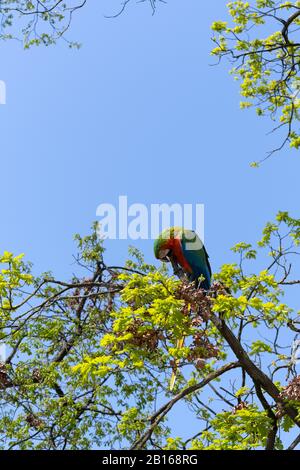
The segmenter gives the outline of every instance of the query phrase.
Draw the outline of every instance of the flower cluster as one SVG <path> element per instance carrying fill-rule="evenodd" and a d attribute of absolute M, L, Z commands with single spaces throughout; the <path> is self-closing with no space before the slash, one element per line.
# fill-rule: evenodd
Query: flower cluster
<path fill-rule="evenodd" d="M 286 387 L 284 387 L 280 395 L 281 398 L 285 400 L 300 401 L 300 376 L 296 376 Z"/>
<path fill-rule="evenodd" d="M 0 389 L 5 389 L 10 387 L 13 385 L 12 382 L 8 376 L 6 368 L 6 366 L 4 363 L 0 362 Z"/>

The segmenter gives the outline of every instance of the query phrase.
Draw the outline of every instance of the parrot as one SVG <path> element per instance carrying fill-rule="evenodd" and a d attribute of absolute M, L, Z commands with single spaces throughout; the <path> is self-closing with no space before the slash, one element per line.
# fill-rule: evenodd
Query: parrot
<path fill-rule="evenodd" d="M 197 288 L 201 288 L 207 291 L 210 289 L 212 272 L 209 261 L 209 257 L 204 245 L 196 233 L 192 230 L 185 229 L 180 227 L 170 227 L 162 232 L 157 238 L 154 243 L 154 253 L 156 258 L 164 262 L 170 262 L 172 258 L 183 270 L 187 275 L 190 282 L 194 282 Z M 173 371 L 170 383 L 170 392 L 174 388 L 179 361 L 176 361 L 175 367 Z M 184 344 L 184 336 L 177 341 L 177 349 L 181 349 Z"/>
<path fill-rule="evenodd" d="M 185 229 L 180 227 L 172 227 L 163 231 L 154 242 L 154 253 L 156 258 L 164 262 L 171 261 L 171 257 L 176 261 L 187 275 L 190 282 L 195 282 L 197 288 L 203 288 L 206 292 L 210 289 L 212 273 L 208 255 L 204 245 L 196 233 L 192 230 Z M 204 279 L 199 281 L 200 275 Z"/>

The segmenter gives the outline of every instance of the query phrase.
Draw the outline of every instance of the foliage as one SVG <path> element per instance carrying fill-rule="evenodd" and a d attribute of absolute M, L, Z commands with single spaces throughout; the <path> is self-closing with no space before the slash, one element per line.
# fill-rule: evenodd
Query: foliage
<path fill-rule="evenodd" d="M 291 147 L 298 149 L 300 145 L 299 122 L 300 101 L 299 96 L 299 62 L 300 44 L 298 38 L 298 28 L 300 24 L 300 2 L 278 2 L 271 0 L 259 0 L 246 2 L 239 0 L 228 3 L 228 11 L 231 21 L 215 21 L 211 27 L 215 33 L 213 40 L 216 46 L 211 53 L 219 59 L 226 56 L 235 64 L 232 71 L 235 78 L 240 81 L 241 94 L 244 99 L 241 103 L 241 108 L 248 108 L 255 105 L 258 116 L 269 116 L 275 123 L 275 129 L 285 129 L 282 145 L 268 154 L 269 156 L 289 142 Z M 254 162 L 252 166 L 257 166 L 258 162 Z"/>
<path fill-rule="evenodd" d="M 184 280 L 169 276 L 165 269 L 146 264 L 141 254 L 133 248 L 127 266 L 110 268 L 104 264 L 102 243 L 97 239 L 96 225 L 88 237 L 75 236 L 78 246 L 78 273 L 68 282 L 56 280 L 50 272 L 36 278 L 32 273 L 32 267 L 24 262 L 22 257 L 6 252 L 1 258 L 0 290 L 1 298 L 0 319 L 1 339 L 7 346 L 8 356 L 0 365 L 1 419 L 0 448 L 33 449 L 134 448 L 249 449 L 282 447 L 278 431 L 287 432 L 296 424 L 298 411 L 296 362 L 290 352 L 282 353 L 281 340 L 292 342 L 297 325 L 297 314 L 283 302 L 284 286 L 300 284 L 292 277 L 292 259 L 299 250 L 300 221 L 292 218 L 286 213 L 279 213 L 275 222 L 267 224 L 256 250 L 249 243 L 238 243 L 233 250 L 239 262 L 221 267 L 208 296 Z M 184 407 L 199 430 L 194 436 L 176 436 L 167 421 L 170 410 L 178 411 Z M 228 327 L 249 359 L 250 367 L 234 352 L 223 325 Z M 256 367 L 268 374 L 272 388 L 252 378 Z M 177 379 L 174 392 L 170 393 L 169 386 L 172 370 L 177 370 Z M 185 346 L 181 349 L 176 348 L 177 340 L 185 336 Z M 265 267 L 254 272 L 265 257 L 270 258 Z"/>
<path fill-rule="evenodd" d="M 223 412 L 216 415 L 211 421 L 212 429 L 203 433 L 201 439 L 197 438 L 192 441 L 192 449 L 203 450 L 245 450 L 258 448 L 266 444 L 267 436 L 272 424 L 265 411 L 258 410 L 256 405 L 245 406 L 238 410 Z M 280 449 L 282 446 L 279 439 L 277 439 L 276 448 Z"/>

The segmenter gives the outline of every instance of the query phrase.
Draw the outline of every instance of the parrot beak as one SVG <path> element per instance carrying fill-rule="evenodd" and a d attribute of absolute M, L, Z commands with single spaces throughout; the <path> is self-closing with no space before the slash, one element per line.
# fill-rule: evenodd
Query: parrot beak
<path fill-rule="evenodd" d="M 170 253 L 170 250 L 168 249 L 162 249 L 161 251 L 160 249 L 159 255 L 159 259 L 164 262 L 168 262 L 170 261 L 169 257 Z"/>

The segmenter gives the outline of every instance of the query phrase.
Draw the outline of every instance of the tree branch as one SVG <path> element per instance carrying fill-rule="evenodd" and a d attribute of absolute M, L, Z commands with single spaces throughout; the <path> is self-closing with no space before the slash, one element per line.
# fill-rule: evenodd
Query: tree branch
<path fill-rule="evenodd" d="M 150 438 L 154 430 L 162 420 L 169 412 L 176 403 L 183 398 L 199 390 L 205 386 L 213 380 L 225 373 L 231 370 L 242 366 L 239 362 L 235 362 L 226 365 L 215 371 L 211 373 L 203 380 L 198 384 L 189 387 L 185 389 L 179 393 L 173 398 L 159 409 L 150 419 L 151 423 L 152 423 L 148 430 L 135 442 L 131 448 L 131 450 L 136 450 L 143 449 L 146 443 Z"/>

